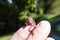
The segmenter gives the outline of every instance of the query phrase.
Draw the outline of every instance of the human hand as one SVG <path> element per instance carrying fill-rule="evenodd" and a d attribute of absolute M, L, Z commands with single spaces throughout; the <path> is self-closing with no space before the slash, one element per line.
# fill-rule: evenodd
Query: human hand
<path fill-rule="evenodd" d="M 51 30 L 51 26 L 49 22 L 44 20 L 45 21 L 42 21 L 37 24 L 35 29 L 34 30 L 33 29 L 31 33 L 29 30 L 30 28 L 34 26 L 27 25 L 26 27 L 23 28 L 22 26 L 12 37 L 12 38 L 9 39 L 12 40 L 55 40 L 53 38 L 49 37 L 48 36 Z"/>

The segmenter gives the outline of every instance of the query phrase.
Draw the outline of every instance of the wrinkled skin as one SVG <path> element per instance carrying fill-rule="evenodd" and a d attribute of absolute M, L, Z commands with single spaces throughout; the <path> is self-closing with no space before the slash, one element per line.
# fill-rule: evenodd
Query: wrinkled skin
<path fill-rule="evenodd" d="M 11 40 L 55 40 L 53 38 L 49 37 L 48 36 L 51 30 L 51 26 L 49 22 L 44 20 L 42 21 L 37 24 L 35 29 L 31 31 L 29 31 L 31 27 L 35 27 L 34 26 L 28 25 L 23 28 L 22 26 L 10 39 Z"/>

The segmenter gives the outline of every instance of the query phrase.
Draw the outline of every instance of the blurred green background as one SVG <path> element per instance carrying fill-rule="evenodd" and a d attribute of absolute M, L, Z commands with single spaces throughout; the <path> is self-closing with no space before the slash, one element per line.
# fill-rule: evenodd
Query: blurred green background
<path fill-rule="evenodd" d="M 50 29 L 52 29 L 50 35 L 49 36 L 54 38 L 56 40 L 60 40 L 60 0 L 0 0 L 0 40 L 7 40 L 11 37 L 13 33 L 17 31 L 20 27 L 23 27 L 21 26 L 25 24 L 25 18 L 29 16 L 31 16 L 36 22 L 37 23 L 42 20 L 48 20 L 51 24 L 52 28 Z"/>

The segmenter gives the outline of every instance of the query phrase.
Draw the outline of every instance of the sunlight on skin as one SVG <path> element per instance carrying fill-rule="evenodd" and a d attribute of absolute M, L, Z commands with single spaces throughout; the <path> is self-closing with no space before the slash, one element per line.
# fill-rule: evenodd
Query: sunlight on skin
<path fill-rule="evenodd" d="M 51 30 L 51 26 L 49 22 L 44 20 L 42 21 L 37 24 L 35 29 L 30 33 L 31 32 L 27 30 L 30 30 L 28 29 L 32 27 L 29 25 L 24 28 L 23 27 L 18 30 L 12 37 L 10 40 L 55 40 L 52 38 L 48 38 L 48 36 Z"/>

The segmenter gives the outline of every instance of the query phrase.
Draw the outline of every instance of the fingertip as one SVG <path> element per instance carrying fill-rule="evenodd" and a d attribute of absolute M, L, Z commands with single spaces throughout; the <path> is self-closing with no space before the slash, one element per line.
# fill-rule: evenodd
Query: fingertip
<path fill-rule="evenodd" d="M 49 21 L 44 20 L 42 21 L 37 24 L 37 28 L 40 28 L 42 32 L 43 31 L 47 31 L 50 32 L 51 28 L 51 25 Z"/>
<path fill-rule="evenodd" d="M 49 21 L 45 20 L 41 21 L 37 24 L 37 25 L 41 26 L 40 25 L 51 27 L 51 25 Z"/>
<path fill-rule="evenodd" d="M 46 31 L 50 32 L 51 30 L 51 25 L 49 21 L 45 20 L 42 21 L 37 24 L 38 27 L 37 28 L 43 29 L 40 31 Z"/>
<path fill-rule="evenodd" d="M 49 34 L 51 30 L 51 26 L 50 24 L 49 21 L 44 20 L 38 23 L 36 29 L 33 32 L 35 36 L 38 36 L 43 39 L 43 36 L 45 38 L 48 37 Z M 40 36 L 39 35 L 40 35 Z"/>

